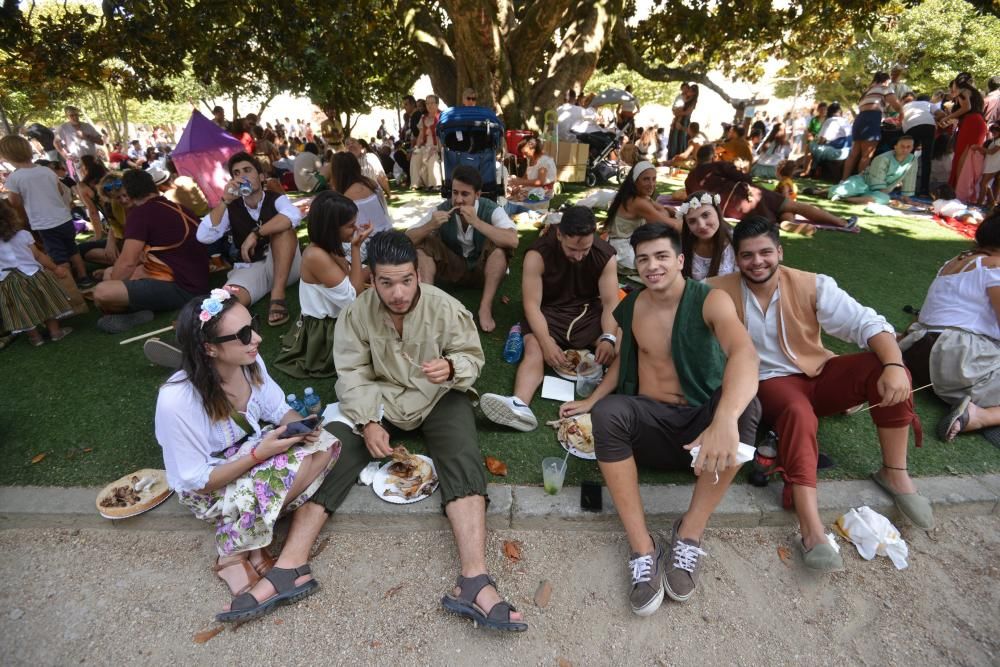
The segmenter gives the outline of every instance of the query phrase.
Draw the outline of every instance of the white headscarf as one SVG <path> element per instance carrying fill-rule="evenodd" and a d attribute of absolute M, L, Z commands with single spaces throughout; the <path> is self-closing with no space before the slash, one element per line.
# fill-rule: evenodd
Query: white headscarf
<path fill-rule="evenodd" d="M 637 182 L 641 174 L 647 170 L 651 169 L 655 170 L 655 166 L 651 162 L 647 161 L 640 161 L 633 167 L 632 176 L 634 182 Z"/>

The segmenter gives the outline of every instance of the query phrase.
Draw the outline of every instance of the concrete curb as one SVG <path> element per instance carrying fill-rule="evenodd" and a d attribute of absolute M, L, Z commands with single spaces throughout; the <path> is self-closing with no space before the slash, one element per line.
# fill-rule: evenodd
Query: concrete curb
<path fill-rule="evenodd" d="M 39 527 L 100 528 L 171 531 L 204 530 L 206 525 L 173 498 L 148 513 L 126 520 L 108 521 L 97 514 L 94 501 L 100 488 L 76 487 L 0 487 L 0 529 Z M 608 490 L 603 490 L 604 508 L 601 512 L 586 512 L 579 507 L 579 487 L 566 487 L 557 496 L 546 495 L 540 486 L 489 485 L 490 500 L 486 521 L 491 529 L 548 530 L 621 530 Z M 448 528 L 437 496 L 411 505 L 394 505 L 381 501 L 368 489 L 360 486 L 353 490 L 324 530 L 361 531 L 435 530 Z M 921 493 L 931 501 L 937 516 L 1000 514 L 1000 474 L 977 476 L 928 477 L 915 480 Z M 712 526 L 746 528 L 795 524 L 795 514 L 780 508 L 781 482 L 760 489 L 745 484 L 732 486 L 712 517 Z M 831 523 L 851 507 L 866 505 L 895 521 L 902 519 L 892 500 L 871 481 L 823 481 L 819 487 L 820 512 L 825 522 Z M 692 485 L 641 486 L 641 492 L 651 526 L 665 526 L 684 513 L 690 500 Z"/>

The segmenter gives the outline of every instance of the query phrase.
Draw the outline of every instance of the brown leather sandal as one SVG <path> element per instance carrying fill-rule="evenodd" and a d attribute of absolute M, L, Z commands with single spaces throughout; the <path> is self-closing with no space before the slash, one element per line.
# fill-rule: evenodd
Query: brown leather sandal
<path fill-rule="evenodd" d="M 223 563 L 219 563 L 220 558 L 212 568 L 214 573 L 227 585 L 234 596 L 238 596 L 249 591 L 261 579 L 262 575 L 250 563 L 248 557 L 239 558 L 235 560 Z M 226 574 L 239 576 L 241 573 L 245 575 L 248 583 L 240 588 L 236 588 Z"/>

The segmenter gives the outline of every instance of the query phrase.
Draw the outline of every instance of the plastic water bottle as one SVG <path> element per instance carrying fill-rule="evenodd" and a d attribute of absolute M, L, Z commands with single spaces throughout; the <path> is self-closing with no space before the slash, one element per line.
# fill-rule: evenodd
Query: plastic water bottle
<path fill-rule="evenodd" d="M 295 394 L 288 394 L 286 397 L 286 401 L 290 407 L 304 417 L 308 414 L 305 409 L 303 401 L 299 400 Z"/>
<path fill-rule="evenodd" d="M 516 324 L 511 328 L 503 350 L 503 357 L 506 362 L 512 364 L 518 363 L 522 359 L 524 349 L 523 338 L 520 325 Z"/>
<path fill-rule="evenodd" d="M 304 389 L 304 397 L 303 401 L 304 407 L 304 416 L 313 415 L 318 415 L 322 410 L 322 405 L 320 397 L 314 391 L 310 386 Z"/>

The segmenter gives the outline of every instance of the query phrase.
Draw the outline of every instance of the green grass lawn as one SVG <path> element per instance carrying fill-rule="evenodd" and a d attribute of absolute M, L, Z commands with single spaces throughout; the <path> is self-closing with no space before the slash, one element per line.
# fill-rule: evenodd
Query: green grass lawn
<path fill-rule="evenodd" d="M 152 429 L 157 389 L 168 373 L 144 360 L 140 342 L 121 346 L 119 340 L 171 324 L 173 314 L 162 314 L 146 327 L 115 337 L 96 330 L 96 311 L 71 320 L 74 333 L 64 341 L 35 349 L 22 339 L 0 352 L 0 367 L 6 380 L 0 398 L 0 456 L 5 463 L 0 484 L 59 485 L 99 485 L 140 467 L 162 467 L 161 453 Z M 930 221 L 913 218 L 865 216 L 858 207 L 826 203 L 833 211 L 861 213 L 863 229 L 859 235 L 820 231 L 813 238 L 785 235 L 785 263 L 800 268 L 828 273 L 860 301 L 884 314 L 899 329 L 910 322 L 902 306 L 919 306 L 939 264 L 969 246 L 969 242 Z M 932 433 L 946 407 L 927 390 L 916 397 L 916 405 L 925 427 L 925 443 L 922 449 L 911 448 L 910 467 L 917 476 L 1000 471 L 1000 452 L 977 435 L 959 437 L 953 444 L 940 443 Z M 834 459 L 838 466 L 821 474 L 821 478 L 858 478 L 867 476 L 880 462 L 874 427 L 866 414 L 823 419 L 819 435 L 822 450 Z M 550 428 L 542 426 L 533 433 L 517 433 L 496 427 L 479 415 L 479 438 L 483 453 L 503 459 L 509 468 L 508 483 L 541 484 L 540 459 L 563 453 Z M 501 353 L 508 328 L 521 317 L 520 264 L 517 260 L 499 294 L 511 297 L 509 304 L 496 303 L 497 331 L 481 337 L 487 362 L 476 388 L 481 392 L 511 393 L 516 368 L 503 362 Z M 566 483 L 600 478 L 596 463 L 571 458 Z M 264 328 L 263 359 L 273 359 L 287 325 L 277 329 Z M 532 406 L 541 422 L 557 418 L 557 403 L 536 398 Z M 684 483 L 692 479 L 685 473 L 662 474 L 646 472 L 641 476 L 645 482 Z M 272 374 L 286 392 L 301 393 L 307 382 L 292 379 L 272 368 Z M 310 382 L 326 403 L 335 400 L 332 380 Z M 479 301 L 475 292 L 463 289 L 454 294 L 475 313 Z M 522 229 L 519 257 L 538 235 L 534 229 Z M 556 202 L 577 197 L 582 189 L 570 187 Z M 288 294 L 292 314 L 298 312 L 297 289 Z M 853 351 L 838 341 L 827 341 L 836 352 Z M 414 194 L 396 196 L 394 206 L 414 199 Z M 665 192 L 680 185 L 676 180 L 660 188 Z M 265 300 L 254 309 L 263 316 L 267 305 Z M 214 284 L 223 282 L 223 274 L 214 274 Z M 33 464 L 32 457 L 44 453 L 44 459 Z"/>

